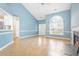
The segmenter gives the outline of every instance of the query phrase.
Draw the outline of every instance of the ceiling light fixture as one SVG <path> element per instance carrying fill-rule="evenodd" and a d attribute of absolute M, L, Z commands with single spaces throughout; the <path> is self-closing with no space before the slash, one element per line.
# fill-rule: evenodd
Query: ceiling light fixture
<path fill-rule="evenodd" d="M 41 3 L 41 5 L 44 5 L 46 3 Z"/>

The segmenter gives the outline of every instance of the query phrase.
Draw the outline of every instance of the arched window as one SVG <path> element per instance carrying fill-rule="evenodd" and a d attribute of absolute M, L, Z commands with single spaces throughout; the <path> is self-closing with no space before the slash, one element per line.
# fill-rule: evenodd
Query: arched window
<path fill-rule="evenodd" d="M 64 29 L 63 18 L 60 16 L 55 16 L 51 18 L 49 22 L 49 33 L 55 35 L 63 35 L 64 33 Z"/>

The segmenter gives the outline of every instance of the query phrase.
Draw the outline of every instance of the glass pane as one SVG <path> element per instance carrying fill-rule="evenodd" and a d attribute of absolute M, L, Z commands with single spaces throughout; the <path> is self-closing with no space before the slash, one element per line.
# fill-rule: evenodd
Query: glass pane
<path fill-rule="evenodd" d="M 51 18 L 50 23 L 50 29 L 49 27 L 50 32 L 49 30 L 50 34 L 60 35 L 63 35 L 63 27 L 64 29 L 63 24 L 63 18 L 59 16 L 55 16 Z"/>

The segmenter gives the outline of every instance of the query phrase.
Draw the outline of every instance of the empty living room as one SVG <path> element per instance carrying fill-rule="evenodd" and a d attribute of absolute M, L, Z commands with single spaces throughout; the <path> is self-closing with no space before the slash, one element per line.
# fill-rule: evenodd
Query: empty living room
<path fill-rule="evenodd" d="M 78 56 L 79 54 L 79 3 L 0 3 L 0 56 Z"/>

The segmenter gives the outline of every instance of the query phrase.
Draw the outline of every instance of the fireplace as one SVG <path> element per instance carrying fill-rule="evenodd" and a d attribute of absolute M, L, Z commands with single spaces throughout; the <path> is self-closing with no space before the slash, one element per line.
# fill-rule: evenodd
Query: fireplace
<path fill-rule="evenodd" d="M 77 56 L 79 52 L 79 31 L 73 31 L 73 37 L 74 41 L 73 39 L 74 47 L 75 45 L 78 49 L 77 50 Z"/>
<path fill-rule="evenodd" d="M 73 42 L 75 46 L 76 42 L 79 42 L 79 32 L 77 31 L 73 31 Z"/>

